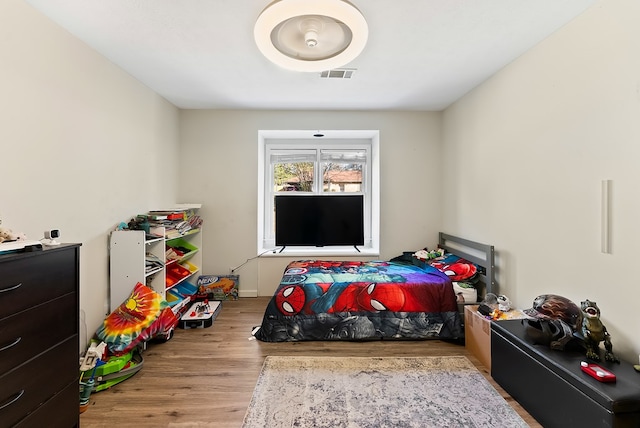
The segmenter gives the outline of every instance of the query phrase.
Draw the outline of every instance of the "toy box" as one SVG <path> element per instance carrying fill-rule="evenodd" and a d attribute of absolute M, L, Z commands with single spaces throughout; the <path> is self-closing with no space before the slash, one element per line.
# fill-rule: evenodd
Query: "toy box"
<path fill-rule="evenodd" d="M 203 328 L 210 327 L 217 316 L 221 309 L 221 303 L 218 301 L 203 301 L 194 303 L 182 316 L 179 323 L 179 326 L 184 329 L 199 328 Z"/>
<path fill-rule="evenodd" d="M 198 296 L 205 297 L 210 300 L 238 300 L 238 295 L 239 275 L 202 275 L 197 278 Z"/>

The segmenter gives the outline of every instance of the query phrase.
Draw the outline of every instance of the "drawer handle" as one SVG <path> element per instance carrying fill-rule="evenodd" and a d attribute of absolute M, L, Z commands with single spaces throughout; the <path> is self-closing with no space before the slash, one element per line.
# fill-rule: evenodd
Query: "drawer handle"
<path fill-rule="evenodd" d="M 7 407 L 11 405 L 21 398 L 23 395 L 25 391 L 24 389 L 14 395 L 14 397 L 4 404 L 0 405 L 0 410 L 2 410 Z"/>
<path fill-rule="evenodd" d="M 22 286 L 22 283 L 19 283 L 15 285 L 4 289 L 0 289 L 0 293 L 11 291 L 12 291 Z"/>
<path fill-rule="evenodd" d="M 0 347 L 0 352 L 8 349 L 11 348 L 16 345 L 21 341 L 21 337 L 17 337 L 14 341 L 2 347 Z"/>

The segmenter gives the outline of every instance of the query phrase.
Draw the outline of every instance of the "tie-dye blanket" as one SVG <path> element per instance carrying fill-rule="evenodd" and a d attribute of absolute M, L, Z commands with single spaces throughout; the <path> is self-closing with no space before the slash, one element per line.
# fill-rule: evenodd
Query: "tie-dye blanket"
<path fill-rule="evenodd" d="M 178 319 L 174 314 L 166 301 L 152 289 L 138 282 L 129 297 L 106 318 L 96 332 L 96 336 L 106 344 L 111 355 L 122 355 L 127 353 L 139 344 L 157 336 L 165 334 L 177 325 Z"/>
<path fill-rule="evenodd" d="M 314 340 L 424 339 L 429 338 L 454 339 L 463 337 L 462 325 L 451 281 L 446 274 L 431 266 L 419 267 L 411 264 L 389 261 L 331 261 L 303 260 L 290 263 L 286 268 L 280 284 L 266 309 L 261 327 L 255 334 L 256 339 L 272 342 Z"/>

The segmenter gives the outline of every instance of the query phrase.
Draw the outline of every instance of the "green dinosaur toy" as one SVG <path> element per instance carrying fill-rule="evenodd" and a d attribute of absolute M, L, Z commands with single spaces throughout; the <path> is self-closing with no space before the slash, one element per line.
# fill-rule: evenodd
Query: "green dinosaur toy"
<path fill-rule="evenodd" d="M 610 335 L 600 319 L 600 310 L 596 303 L 587 299 L 581 302 L 581 306 L 582 318 L 580 326 L 586 349 L 586 358 L 596 361 L 600 361 L 599 348 L 599 344 L 604 341 L 605 351 L 605 361 L 620 363 L 619 360 L 612 351 L 612 345 Z"/>

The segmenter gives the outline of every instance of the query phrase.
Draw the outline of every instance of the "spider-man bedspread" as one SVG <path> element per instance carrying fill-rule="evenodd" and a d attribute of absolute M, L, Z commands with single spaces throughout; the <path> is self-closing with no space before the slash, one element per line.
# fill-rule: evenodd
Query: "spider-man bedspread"
<path fill-rule="evenodd" d="M 430 266 L 423 267 L 392 261 L 325 261 L 306 260 L 291 262 L 285 270 L 281 283 L 267 306 L 261 328 L 254 334 L 257 339 L 270 342 L 316 340 L 426 339 L 430 338 L 451 339 L 463 337 L 462 325 L 451 281 L 445 274 Z"/>

